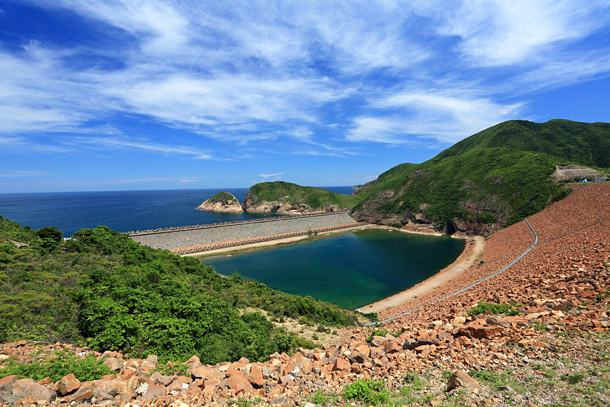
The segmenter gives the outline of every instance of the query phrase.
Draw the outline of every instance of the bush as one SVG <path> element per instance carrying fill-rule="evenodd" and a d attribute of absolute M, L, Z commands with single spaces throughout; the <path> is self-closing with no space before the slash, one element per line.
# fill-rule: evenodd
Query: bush
<path fill-rule="evenodd" d="M 0 378 L 11 375 L 16 375 L 22 378 L 33 378 L 36 382 L 48 377 L 54 383 L 70 373 L 73 373 L 75 377 L 81 381 L 87 381 L 101 379 L 103 376 L 114 373 L 109 368 L 103 365 L 104 359 L 96 359 L 95 356 L 89 356 L 82 358 L 64 351 L 60 352 L 55 351 L 55 357 L 41 360 L 37 360 L 27 363 L 18 362 L 15 358 L 10 358 L 0 365 Z"/>
<path fill-rule="evenodd" d="M 374 405 L 385 404 L 389 401 L 390 397 L 389 393 L 385 389 L 385 385 L 382 380 L 377 381 L 357 379 L 355 382 L 345 387 L 343 393 L 343 397 L 347 400 L 361 401 L 369 405 Z"/>
<path fill-rule="evenodd" d="M 481 302 L 479 302 L 477 306 L 469 311 L 467 315 L 473 316 L 485 313 L 490 310 L 492 314 L 504 314 L 508 316 L 515 316 L 520 314 L 519 310 L 515 309 L 512 304 L 496 304 Z"/>

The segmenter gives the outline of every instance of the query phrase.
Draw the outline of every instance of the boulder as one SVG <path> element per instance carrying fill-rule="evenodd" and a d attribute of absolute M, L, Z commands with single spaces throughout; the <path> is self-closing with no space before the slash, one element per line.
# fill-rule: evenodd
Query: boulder
<path fill-rule="evenodd" d="M 80 388 L 81 384 L 80 380 L 75 377 L 74 374 L 70 373 L 62 378 L 59 382 L 58 387 L 58 391 L 61 396 L 65 396 L 66 395 L 74 392 Z"/>
<path fill-rule="evenodd" d="M 165 396 L 165 386 L 158 384 L 151 384 L 153 385 L 149 385 L 147 391 L 142 394 L 142 400 L 154 400 L 161 397 Z"/>
<path fill-rule="evenodd" d="M 333 366 L 332 371 L 350 371 L 351 369 L 351 365 L 349 361 L 343 358 L 338 358 Z"/>
<path fill-rule="evenodd" d="M 177 376 L 175 375 L 171 376 L 163 375 L 158 372 L 154 372 L 150 377 L 150 380 L 157 384 L 162 384 L 160 385 L 166 386 L 170 385 L 176 378 Z"/>
<path fill-rule="evenodd" d="M 123 367 L 124 363 L 122 361 L 115 357 L 108 357 L 103 363 L 104 366 L 108 367 L 111 371 L 116 372 L 120 372 Z"/>
<path fill-rule="evenodd" d="M 246 376 L 246 378 L 251 384 L 255 386 L 260 387 L 263 385 L 264 381 L 262 369 L 258 366 L 257 365 L 253 365 Z"/>
<path fill-rule="evenodd" d="M 470 389 L 477 388 L 481 388 L 481 385 L 474 379 L 461 370 L 458 370 L 449 377 L 447 385 L 447 391 L 450 391 L 459 387 L 464 387 Z"/>
<path fill-rule="evenodd" d="M 0 402 L 4 401 L 8 401 L 8 397 L 12 394 L 13 385 L 19 378 L 15 375 L 11 375 L 0 379 Z"/>
<path fill-rule="evenodd" d="M 252 392 L 253 388 L 249 381 L 242 375 L 231 375 L 227 380 L 227 385 L 230 389 L 234 390 L 236 395 L 238 395 L 241 393 L 245 393 Z"/>
<path fill-rule="evenodd" d="M 483 325 L 476 322 L 472 322 L 460 328 L 459 333 L 466 336 L 470 338 L 475 338 L 480 339 L 484 338 L 488 339 L 503 331 L 504 327 L 500 325 Z"/>
<path fill-rule="evenodd" d="M 44 386 L 37 383 L 32 379 L 28 378 L 15 381 L 12 385 L 12 390 L 10 395 L 5 395 L 5 401 L 14 402 L 28 397 L 36 401 L 41 401 L 52 402 L 56 397 L 56 393 Z"/>
<path fill-rule="evenodd" d="M 202 365 L 199 358 L 195 355 L 194 355 L 185 362 L 184 364 L 188 367 L 192 369 L 201 367 Z"/>

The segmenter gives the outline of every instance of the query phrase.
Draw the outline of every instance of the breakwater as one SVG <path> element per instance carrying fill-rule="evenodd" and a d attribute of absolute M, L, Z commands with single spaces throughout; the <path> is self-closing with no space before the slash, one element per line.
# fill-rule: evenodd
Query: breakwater
<path fill-rule="evenodd" d="M 298 215 L 293 215 L 281 216 L 270 218 L 265 218 L 244 220 L 228 222 L 214 223 L 208 224 L 177 227 L 161 228 L 125 232 L 131 236 L 129 237 L 147 235 L 151 234 L 168 233 L 179 231 L 214 228 L 219 227 L 231 226 L 243 224 L 279 221 L 320 216 L 326 216 L 340 214 L 347 214 L 349 211 L 339 211 L 332 213 L 314 213 Z"/>
<path fill-rule="evenodd" d="M 339 212 L 335 213 L 327 213 L 279 217 L 215 224 L 132 232 L 128 233 L 132 239 L 140 244 L 156 248 L 172 250 L 184 248 L 201 247 L 212 244 L 218 245 L 226 242 L 239 241 L 273 236 L 312 231 L 320 231 L 326 228 L 349 224 L 356 224 L 355 220 L 346 212 Z"/>
<path fill-rule="evenodd" d="M 305 230 L 294 232 L 277 234 L 246 239 L 239 239 L 217 243 L 205 244 L 175 249 L 171 249 L 172 252 L 182 255 L 208 251 L 213 250 L 233 247 L 270 241 L 303 236 L 312 236 L 318 233 L 326 232 L 355 227 L 363 224 L 357 222 L 345 224 L 314 229 Z"/>

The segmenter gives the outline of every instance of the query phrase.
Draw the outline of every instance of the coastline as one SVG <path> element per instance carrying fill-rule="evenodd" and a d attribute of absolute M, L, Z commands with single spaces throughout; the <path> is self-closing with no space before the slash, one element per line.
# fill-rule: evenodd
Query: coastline
<path fill-rule="evenodd" d="M 261 242 L 253 243 L 237 246 L 216 249 L 203 252 L 184 254 L 180 256 L 185 256 L 203 258 L 219 255 L 236 255 L 253 252 L 270 248 L 277 246 L 281 246 L 298 243 L 304 241 L 314 241 L 316 238 L 337 236 L 344 233 L 348 233 L 355 230 L 378 229 L 394 231 L 405 233 L 434 236 L 445 236 L 442 233 L 429 231 L 428 229 L 399 229 L 390 226 L 364 223 L 364 224 L 335 231 L 325 232 L 321 232 L 315 236 L 300 236 Z M 461 236 L 452 236 L 452 238 L 467 239 L 467 237 Z"/>
<path fill-rule="evenodd" d="M 417 297 L 433 290 L 450 281 L 466 270 L 471 267 L 484 251 L 485 241 L 483 236 L 467 237 L 465 249 L 452 264 L 446 267 L 433 276 L 410 288 L 387 298 L 359 308 L 356 310 L 365 313 L 382 312 L 387 310 L 404 304 Z"/>
<path fill-rule="evenodd" d="M 365 230 L 377 225 L 364 224 L 335 231 L 318 233 L 316 236 L 299 236 L 274 240 L 263 242 L 252 243 L 239 246 L 222 248 L 201 252 L 180 255 L 185 256 L 201 258 L 205 258 L 218 255 L 225 255 L 229 256 L 249 253 L 277 246 L 281 246 L 298 243 L 303 241 L 312 240 L 323 237 L 329 237 L 351 232 L 355 230 Z"/>
<path fill-rule="evenodd" d="M 466 244 L 464 250 L 453 263 L 444 268 L 431 277 L 406 290 L 371 304 L 360 307 L 356 310 L 364 313 L 381 312 L 400 306 L 424 294 L 433 290 L 450 281 L 464 271 L 471 267 L 482 254 L 485 246 L 485 240 L 482 236 L 468 237 L 455 235 L 451 238 L 466 239 Z M 186 254 L 182 256 L 189 256 L 198 258 L 202 260 L 209 257 L 224 256 L 228 257 L 309 241 L 313 241 L 320 238 L 332 237 L 357 230 L 380 229 L 415 234 L 437 236 L 444 236 L 444 234 L 426 229 L 406 228 L 398 229 L 390 226 L 371 224 L 364 224 L 345 229 L 321 233 L 315 236 L 300 236 L 263 242 L 253 243 L 240 246 L 223 248 L 197 253 Z"/>

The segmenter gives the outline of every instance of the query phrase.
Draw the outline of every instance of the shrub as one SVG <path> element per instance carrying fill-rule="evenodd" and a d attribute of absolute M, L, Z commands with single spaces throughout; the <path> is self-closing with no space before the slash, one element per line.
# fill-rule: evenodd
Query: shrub
<path fill-rule="evenodd" d="M 513 308 L 513 305 L 501 303 L 502 304 L 496 304 L 481 302 L 479 302 L 477 306 L 472 309 L 468 313 L 468 315 L 473 316 L 485 313 L 490 310 L 492 314 L 504 314 L 508 316 L 514 316 L 520 314 L 519 310 Z"/>
<path fill-rule="evenodd" d="M 389 393 L 385 389 L 385 385 L 382 380 L 377 381 L 357 379 L 355 382 L 345 387 L 343 393 L 343 397 L 347 400 L 361 401 L 369 405 L 376 405 L 388 403 L 390 397 Z"/>
<path fill-rule="evenodd" d="M 100 379 L 104 376 L 113 373 L 109 368 L 103 365 L 104 359 L 96 359 L 93 355 L 82 358 L 64 351 L 60 352 L 54 352 L 56 357 L 37 360 L 27 363 L 20 362 L 13 358 L 7 359 L 0 367 L 0 378 L 11 375 L 16 375 L 22 378 L 31 378 L 37 381 L 49 377 L 52 383 L 59 380 L 70 373 L 73 373 L 75 377 L 81 381 L 87 381 Z"/>

